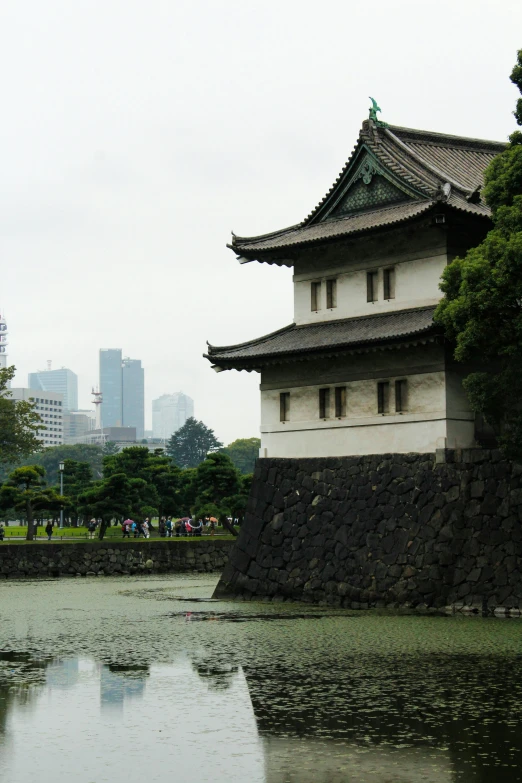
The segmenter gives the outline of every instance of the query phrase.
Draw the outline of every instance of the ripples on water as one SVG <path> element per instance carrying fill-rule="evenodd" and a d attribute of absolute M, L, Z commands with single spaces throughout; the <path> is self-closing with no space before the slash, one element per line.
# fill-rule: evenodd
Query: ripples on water
<path fill-rule="evenodd" d="M 243 604 L 209 601 L 215 582 L 206 577 L 123 578 L 1 583 L 0 600 L 0 783 L 84 783 L 121 782 L 228 783 L 507 783 L 522 781 L 520 716 L 522 700 L 522 620 L 377 615 L 289 605 Z"/>

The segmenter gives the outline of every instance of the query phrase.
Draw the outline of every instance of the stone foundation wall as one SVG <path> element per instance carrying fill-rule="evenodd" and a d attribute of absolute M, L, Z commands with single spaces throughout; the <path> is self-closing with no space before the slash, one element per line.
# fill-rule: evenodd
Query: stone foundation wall
<path fill-rule="evenodd" d="M 0 579 L 27 577 L 114 575 L 145 573 L 166 573 L 220 571 L 227 562 L 230 550 L 234 541 L 187 541 L 187 542 L 166 541 L 148 542 L 139 541 L 111 542 L 59 543 L 43 542 L 30 545 L 21 543 L 0 544 Z"/>
<path fill-rule="evenodd" d="M 275 600 L 293 599 L 356 608 L 377 606 L 499 608 L 522 608 L 522 466 L 505 460 L 499 451 L 473 449 L 432 454 L 409 454 L 319 459 L 262 459 L 257 462 L 247 516 L 216 591 L 216 596 L 269 597 Z"/>

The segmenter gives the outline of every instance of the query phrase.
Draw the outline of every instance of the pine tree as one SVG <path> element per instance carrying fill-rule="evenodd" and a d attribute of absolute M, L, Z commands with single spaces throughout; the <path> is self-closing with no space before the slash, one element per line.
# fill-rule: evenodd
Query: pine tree
<path fill-rule="evenodd" d="M 220 449 L 223 445 L 216 437 L 213 431 L 202 422 L 190 417 L 185 423 L 169 440 L 165 449 L 166 453 L 179 468 L 190 468 L 197 467 L 206 457 L 209 453 Z"/>

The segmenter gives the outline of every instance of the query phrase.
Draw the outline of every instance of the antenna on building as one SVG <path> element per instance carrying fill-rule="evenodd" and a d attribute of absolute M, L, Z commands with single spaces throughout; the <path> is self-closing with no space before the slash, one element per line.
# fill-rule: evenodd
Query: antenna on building
<path fill-rule="evenodd" d="M 92 387 L 92 391 L 93 403 L 95 405 L 96 415 L 96 430 L 102 430 L 101 411 L 101 405 L 103 401 L 103 396 L 99 389 Z"/>
<path fill-rule="evenodd" d="M 8 343 L 7 338 L 8 333 L 6 321 L 4 315 L 0 314 L 0 368 L 5 368 L 7 365 L 7 352 L 6 352 Z"/>

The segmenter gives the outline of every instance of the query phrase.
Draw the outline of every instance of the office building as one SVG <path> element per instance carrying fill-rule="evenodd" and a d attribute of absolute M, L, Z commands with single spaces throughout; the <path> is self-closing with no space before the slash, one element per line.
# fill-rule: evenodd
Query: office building
<path fill-rule="evenodd" d="M 64 410 L 76 410 L 78 407 L 78 379 L 76 374 L 69 369 L 63 367 L 55 370 L 50 369 L 33 373 L 29 373 L 28 380 L 28 387 L 34 391 L 58 393 L 62 395 Z"/>
<path fill-rule="evenodd" d="M 24 388 L 12 388 L 10 398 L 15 401 L 30 401 L 35 402 L 35 409 L 42 421 L 42 425 L 38 435 L 39 439 L 43 442 L 44 447 L 56 446 L 63 444 L 63 419 L 64 403 L 62 394 L 50 392 L 43 392 L 39 393 L 32 389 Z"/>
<path fill-rule="evenodd" d="M 144 370 L 141 365 L 141 361 L 128 358 L 122 359 L 122 349 L 101 349 L 100 354 L 100 391 L 102 395 L 101 412 L 102 427 L 132 427 L 136 429 L 136 439 L 141 440 L 144 436 Z"/>
<path fill-rule="evenodd" d="M 152 404 L 153 430 L 153 438 L 158 438 L 162 440 L 167 440 L 178 430 L 185 424 L 186 420 L 194 415 L 194 402 L 190 397 L 181 392 L 170 394 L 165 394 L 154 400 Z"/>
<path fill-rule="evenodd" d="M 102 425 L 107 427 L 116 426 L 122 426 L 123 417 L 122 410 L 122 349 L 101 349 L 100 354 L 99 374 L 100 382 L 100 389 L 103 399 L 101 406 L 101 413 Z"/>
<path fill-rule="evenodd" d="M 125 358 L 122 363 L 122 419 L 124 427 L 135 427 L 136 431 L 136 440 L 144 439 L 144 370 L 141 365 L 141 360 L 137 360 Z"/>
<path fill-rule="evenodd" d="M 68 445 L 83 442 L 83 438 L 95 427 L 95 415 L 94 411 L 88 410 L 77 410 L 73 411 L 64 411 L 63 418 L 63 433 L 64 443 Z"/>

